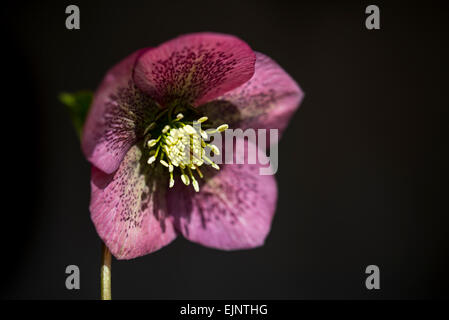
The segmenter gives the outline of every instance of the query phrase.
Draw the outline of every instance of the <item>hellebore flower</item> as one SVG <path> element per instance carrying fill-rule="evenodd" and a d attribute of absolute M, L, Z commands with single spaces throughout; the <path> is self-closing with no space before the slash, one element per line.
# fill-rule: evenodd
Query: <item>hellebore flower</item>
<path fill-rule="evenodd" d="M 157 47 L 139 50 L 126 58 L 109 70 L 96 92 L 83 130 L 82 141 L 83 152 L 92 165 L 90 212 L 98 234 L 115 257 L 119 259 L 130 259 L 150 253 L 170 243 L 179 234 L 190 240 L 209 247 L 227 250 L 250 248 L 262 245 L 270 229 L 277 198 L 277 187 L 273 175 L 259 175 L 258 165 L 224 164 L 220 166 L 205 156 L 207 149 L 216 154 L 220 151 L 214 145 L 205 143 L 202 139 L 210 133 L 220 132 L 229 128 L 284 129 L 302 99 L 303 93 L 293 79 L 271 59 L 261 53 L 253 52 L 247 44 L 234 36 L 211 33 L 198 33 L 180 36 Z M 257 145 L 245 141 L 245 152 L 257 152 Z M 186 160 L 183 152 L 190 147 L 192 157 Z M 194 123 L 200 123 L 209 130 L 196 129 Z M 243 158 L 244 154 L 237 152 L 235 158 Z"/>

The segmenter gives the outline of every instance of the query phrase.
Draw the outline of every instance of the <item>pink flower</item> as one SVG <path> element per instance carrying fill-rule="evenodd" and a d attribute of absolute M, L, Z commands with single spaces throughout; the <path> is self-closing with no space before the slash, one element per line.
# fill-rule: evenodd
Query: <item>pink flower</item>
<path fill-rule="evenodd" d="M 179 234 L 190 240 L 206 246 L 226 250 L 252 248 L 262 245 L 269 231 L 276 206 L 277 188 L 273 175 L 259 175 L 259 165 L 218 164 L 194 157 L 188 161 L 178 155 L 186 145 L 192 143 L 193 149 L 202 155 L 206 147 L 204 143 L 195 144 L 194 139 L 205 133 L 192 127 L 196 119 L 221 131 L 227 128 L 279 129 L 281 133 L 303 96 L 297 84 L 280 66 L 263 54 L 255 52 L 243 41 L 230 35 L 208 33 L 186 34 L 153 48 L 143 49 L 130 55 L 110 70 L 97 90 L 83 130 L 82 145 L 83 151 L 92 165 L 90 215 L 99 235 L 116 258 L 129 259 L 150 253 L 170 243 Z M 247 141 L 246 152 L 257 152 L 257 146 Z M 234 158 L 243 158 L 241 151 Z"/>

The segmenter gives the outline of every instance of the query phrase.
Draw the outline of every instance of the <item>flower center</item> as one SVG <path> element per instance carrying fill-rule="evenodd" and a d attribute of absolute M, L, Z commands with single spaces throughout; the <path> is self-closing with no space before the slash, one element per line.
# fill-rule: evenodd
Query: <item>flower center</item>
<path fill-rule="evenodd" d="M 149 156 L 147 163 L 151 165 L 159 163 L 167 168 L 170 176 L 169 187 L 172 188 L 174 184 L 174 173 L 180 173 L 182 182 L 186 185 L 192 184 L 193 188 L 197 193 L 199 190 L 199 184 L 195 177 L 194 172 L 201 178 L 203 178 L 203 174 L 200 169 L 203 164 L 207 164 L 219 171 L 219 166 L 206 156 L 206 147 L 215 155 L 219 155 L 220 151 L 216 146 L 205 142 L 208 138 L 208 134 L 225 131 L 228 127 L 227 123 L 219 126 L 220 127 L 203 130 L 201 124 L 207 121 L 207 117 L 203 116 L 195 120 L 189 120 L 185 118 L 183 113 L 177 113 L 176 118 L 172 119 L 171 115 L 173 108 L 169 109 L 164 109 L 146 129 L 144 133 L 145 137 L 145 146 L 150 149 Z M 168 112 L 167 121 L 158 121 Z"/>

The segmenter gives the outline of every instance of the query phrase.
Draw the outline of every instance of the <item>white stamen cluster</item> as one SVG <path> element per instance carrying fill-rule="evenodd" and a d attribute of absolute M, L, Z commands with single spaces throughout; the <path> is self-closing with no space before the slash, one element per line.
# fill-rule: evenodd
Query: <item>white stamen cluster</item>
<path fill-rule="evenodd" d="M 182 166 L 191 166 L 194 170 L 196 166 L 200 166 L 204 163 L 203 158 L 205 152 L 202 146 L 202 138 L 191 125 L 187 125 L 180 128 L 172 128 L 167 134 L 165 147 L 166 153 L 172 164 L 177 167 Z"/>
<path fill-rule="evenodd" d="M 209 147 L 214 154 L 220 154 L 219 149 L 214 145 L 205 142 L 208 138 L 208 133 L 212 133 L 224 131 L 229 127 L 225 124 L 218 127 L 218 128 L 205 131 L 200 128 L 200 124 L 208 120 L 208 117 L 202 117 L 190 124 L 182 122 L 184 115 L 179 113 L 173 121 L 163 127 L 161 134 L 155 139 L 147 140 L 147 147 L 151 149 L 148 164 L 153 164 L 159 157 L 159 163 L 168 168 L 170 176 L 169 185 L 170 189 L 174 184 L 173 173 L 176 166 L 181 172 L 181 180 L 185 185 L 189 185 L 191 180 L 192 185 L 196 192 L 200 191 L 198 182 L 193 174 L 193 170 L 196 171 L 199 177 L 203 179 L 203 175 L 199 167 L 206 163 L 219 171 L 219 166 L 216 164 L 205 155 L 205 148 Z M 156 124 L 149 126 L 155 128 Z"/>

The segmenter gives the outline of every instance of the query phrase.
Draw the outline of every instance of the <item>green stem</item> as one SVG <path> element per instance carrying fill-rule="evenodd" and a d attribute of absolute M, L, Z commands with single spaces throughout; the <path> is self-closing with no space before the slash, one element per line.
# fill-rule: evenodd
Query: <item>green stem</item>
<path fill-rule="evenodd" d="M 102 243 L 102 253 L 101 276 L 101 300 L 111 300 L 111 253 L 104 243 Z"/>

